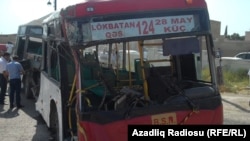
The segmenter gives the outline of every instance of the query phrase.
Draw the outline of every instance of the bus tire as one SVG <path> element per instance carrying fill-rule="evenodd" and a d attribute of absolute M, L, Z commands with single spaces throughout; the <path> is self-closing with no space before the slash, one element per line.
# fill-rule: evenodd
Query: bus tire
<path fill-rule="evenodd" d="M 59 141 L 60 137 L 59 136 L 59 124 L 58 115 L 55 103 L 54 102 L 51 106 L 50 119 L 50 127 L 51 137 L 53 141 Z"/>

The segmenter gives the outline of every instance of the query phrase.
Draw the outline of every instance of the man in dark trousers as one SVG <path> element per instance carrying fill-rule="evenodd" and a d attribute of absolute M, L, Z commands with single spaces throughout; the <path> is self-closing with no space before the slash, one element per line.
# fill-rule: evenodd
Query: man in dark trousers
<path fill-rule="evenodd" d="M 7 64 L 6 68 L 9 79 L 10 92 L 9 94 L 10 108 L 11 110 L 14 106 L 14 100 L 15 98 L 17 108 L 21 108 L 24 106 L 22 105 L 21 104 L 21 99 L 20 95 L 21 91 L 21 75 L 24 74 L 24 70 L 22 66 L 18 61 L 18 56 L 14 55 L 16 56 L 11 57 L 14 59 L 12 61 Z"/>
<path fill-rule="evenodd" d="M 0 105 L 4 105 L 5 104 L 4 102 L 7 88 L 8 78 L 6 70 L 7 63 L 9 62 L 10 58 L 10 54 L 7 52 L 6 51 L 0 59 L 0 86 L 1 90 L 0 95 Z"/>

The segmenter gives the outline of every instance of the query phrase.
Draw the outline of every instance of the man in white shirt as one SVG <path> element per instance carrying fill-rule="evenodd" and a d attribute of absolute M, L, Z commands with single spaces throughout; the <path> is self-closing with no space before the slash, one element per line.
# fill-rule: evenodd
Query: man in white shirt
<path fill-rule="evenodd" d="M 0 105 L 4 105 L 5 96 L 7 88 L 8 79 L 8 75 L 6 69 L 7 64 L 10 60 L 10 54 L 7 52 L 6 51 L 0 59 L 0 86 L 1 90 L 0 95 Z"/>
<path fill-rule="evenodd" d="M 11 54 L 12 54 L 12 53 L 14 46 L 12 42 L 7 42 L 6 46 L 7 50 L 8 53 Z"/>

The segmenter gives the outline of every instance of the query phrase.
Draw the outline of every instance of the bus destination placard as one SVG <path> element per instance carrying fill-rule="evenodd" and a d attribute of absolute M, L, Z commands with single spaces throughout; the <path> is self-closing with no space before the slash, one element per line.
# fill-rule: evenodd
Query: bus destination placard
<path fill-rule="evenodd" d="M 153 35 L 168 34 L 175 33 L 188 32 L 192 31 L 195 27 L 194 16 L 192 15 L 182 15 L 180 16 L 174 16 L 158 17 L 148 18 L 134 19 L 122 20 L 114 21 L 100 22 L 96 22 L 88 24 L 84 24 L 83 27 L 84 31 L 88 30 L 90 34 L 84 34 L 86 39 L 89 41 L 104 40 L 109 39 L 124 38 L 131 37 L 146 36 Z"/>

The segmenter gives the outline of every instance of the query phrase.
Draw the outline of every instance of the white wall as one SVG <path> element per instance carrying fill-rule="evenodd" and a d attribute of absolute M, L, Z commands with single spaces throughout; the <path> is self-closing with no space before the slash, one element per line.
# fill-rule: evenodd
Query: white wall
<path fill-rule="evenodd" d="M 222 67 L 225 69 L 229 69 L 235 71 L 241 69 L 249 70 L 250 68 L 250 60 L 222 60 Z"/>

